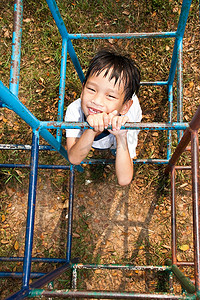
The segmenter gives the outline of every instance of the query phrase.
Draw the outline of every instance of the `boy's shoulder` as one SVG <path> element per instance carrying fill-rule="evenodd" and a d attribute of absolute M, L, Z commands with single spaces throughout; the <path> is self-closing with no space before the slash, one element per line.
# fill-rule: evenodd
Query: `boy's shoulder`
<path fill-rule="evenodd" d="M 140 105 L 139 100 L 136 94 L 135 93 L 132 97 L 133 102 L 131 106 L 126 114 L 129 118 L 129 121 L 132 122 L 140 122 L 142 118 L 142 111 Z"/>
<path fill-rule="evenodd" d="M 67 109 L 70 108 L 70 109 L 73 108 L 77 108 L 81 107 L 81 98 L 78 98 L 78 99 L 69 104 L 69 107 L 68 105 Z"/>
<path fill-rule="evenodd" d="M 65 116 L 65 121 L 75 121 L 82 122 L 84 119 L 84 115 L 81 108 L 81 100 L 80 98 L 74 101 L 70 104 L 69 105 L 67 108 Z"/>

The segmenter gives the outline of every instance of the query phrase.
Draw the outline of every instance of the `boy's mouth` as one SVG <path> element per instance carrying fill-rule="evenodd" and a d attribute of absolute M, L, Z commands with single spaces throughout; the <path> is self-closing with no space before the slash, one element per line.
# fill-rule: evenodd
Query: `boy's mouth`
<path fill-rule="evenodd" d="M 103 113 L 101 112 L 103 111 L 92 108 L 88 108 L 88 111 L 90 115 L 93 114 L 94 114 Z"/>

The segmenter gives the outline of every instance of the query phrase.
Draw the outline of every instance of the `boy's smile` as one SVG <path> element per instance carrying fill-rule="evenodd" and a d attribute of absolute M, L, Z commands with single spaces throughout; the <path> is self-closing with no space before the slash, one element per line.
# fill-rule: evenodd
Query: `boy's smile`
<path fill-rule="evenodd" d="M 118 81 L 115 85 L 115 80 L 113 77 L 110 81 L 110 70 L 105 78 L 104 74 L 107 71 L 102 71 L 98 76 L 95 74 L 89 77 L 82 89 L 81 97 L 81 101 L 82 109 L 86 117 L 88 117 L 88 115 L 101 113 L 103 112 L 110 113 L 116 110 L 118 111 L 118 115 L 122 111 L 124 99 L 124 86 L 122 81 Z"/>

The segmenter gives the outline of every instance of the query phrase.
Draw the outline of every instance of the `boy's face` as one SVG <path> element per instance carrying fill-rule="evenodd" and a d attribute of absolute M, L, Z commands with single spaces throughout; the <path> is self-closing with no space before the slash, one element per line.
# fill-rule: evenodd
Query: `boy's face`
<path fill-rule="evenodd" d="M 124 87 L 123 82 L 119 83 L 119 79 L 115 85 L 115 78 L 109 81 L 110 75 L 110 71 L 105 78 L 104 75 L 106 70 L 101 72 L 98 76 L 94 74 L 94 75 L 90 76 L 87 81 L 83 87 L 81 95 L 81 101 L 82 109 L 86 117 L 89 115 L 94 114 L 105 112 L 106 113 L 110 113 L 117 109 L 118 114 L 125 114 L 128 110 L 130 105 L 127 110 L 127 105 L 130 100 L 123 105 L 124 99 Z"/>

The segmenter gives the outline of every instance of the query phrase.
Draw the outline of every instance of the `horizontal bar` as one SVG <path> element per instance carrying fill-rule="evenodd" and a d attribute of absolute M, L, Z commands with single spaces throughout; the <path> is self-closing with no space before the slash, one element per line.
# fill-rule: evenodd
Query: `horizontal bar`
<path fill-rule="evenodd" d="M 81 264 L 72 264 L 72 267 L 75 269 L 100 269 L 121 270 L 139 270 L 143 271 L 150 270 L 162 271 L 171 270 L 171 266 L 143 266 L 127 265 L 109 264 L 83 264 L 79 263 Z"/>
<path fill-rule="evenodd" d="M 31 150 L 31 145 L 14 144 L 13 144 L 0 144 L 0 150 Z M 51 150 L 55 151 L 55 150 L 52 146 L 46 145 L 39 145 L 39 150 Z"/>
<path fill-rule="evenodd" d="M 177 266 L 194 266 L 194 262 L 192 261 L 178 261 L 176 262 Z"/>
<path fill-rule="evenodd" d="M 168 81 L 157 81 L 155 82 L 140 82 L 140 85 L 143 86 L 147 85 L 148 86 L 163 86 L 168 85 Z"/>
<path fill-rule="evenodd" d="M 190 295 L 184 296 L 177 295 L 171 294 L 142 294 L 131 292 L 121 292 L 97 291 L 84 291 L 64 290 L 65 291 L 59 290 L 57 291 L 53 290 L 47 291 L 40 289 L 41 290 L 37 289 L 33 290 L 30 290 L 29 295 L 33 297 L 41 296 L 50 297 L 55 297 L 57 296 L 63 298 L 88 298 L 109 299 L 150 299 L 154 300 L 159 299 L 192 299 L 190 300 L 197 299 L 195 295 L 188 296 Z"/>
<path fill-rule="evenodd" d="M 45 258 L 33 257 L 31 258 L 32 262 L 36 262 L 53 263 L 66 263 L 66 259 L 56 258 Z M 14 262 L 18 261 L 16 262 L 23 262 L 24 258 L 25 257 L 0 257 L 0 262 L 3 261 Z"/>
<path fill-rule="evenodd" d="M 56 169 L 69 170 L 70 168 L 70 166 L 64 165 L 38 165 L 38 168 L 41 169 Z M 0 164 L 0 168 L 30 168 L 30 165 L 20 164 Z"/>
<path fill-rule="evenodd" d="M 191 166 L 175 166 L 175 169 L 178 170 L 191 170 Z"/>
<path fill-rule="evenodd" d="M 18 278 L 22 278 L 23 274 L 23 272 L 0 272 L 0 277 L 5 277 Z M 45 275 L 45 273 L 33 272 L 31 273 L 30 274 L 30 278 L 38 278 Z"/>
<path fill-rule="evenodd" d="M 141 164 L 168 164 L 169 160 L 161 159 L 133 159 L 133 163 L 136 164 L 140 163 Z M 113 164 L 115 163 L 115 159 L 87 159 L 89 160 L 84 160 L 80 163 L 83 164 L 91 165 L 98 164 Z M 69 170 L 70 168 L 70 166 L 64 165 L 38 165 L 38 168 L 41 169 L 52 169 Z M 0 168 L 23 168 L 27 169 L 30 168 L 30 165 L 26 164 L 0 164 Z"/>
<path fill-rule="evenodd" d="M 169 160 L 163 159 L 133 159 L 133 163 L 136 164 L 164 164 L 168 164 Z M 116 163 L 115 162 L 115 159 L 86 159 L 81 162 L 81 164 L 112 164 Z"/>
<path fill-rule="evenodd" d="M 175 38 L 176 36 L 176 32 L 154 32 L 150 33 L 97 33 L 79 34 L 68 34 L 68 36 L 69 40 L 88 39 L 129 39 L 134 38 L 132 39 L 141 38 Z"/>
<path fill-rule="evenodd" d="M 130 129 L 137 130 L 184 130 L 188 128 L 190 124 L 186 123 L 142 123 L 128 122 L 123 126 L 121 127 L 122 131 L 124 129 L 132 130 Z M 57 128 L 62 129 L 86 129 L 93 128 L 86 122 L 68 122 L 50 121 L 52 122 L 46 121 L 41 121 L 40 124 L 40 129 L 53 129 Z M 112 128 L 109 124 L 108 129 L 112 129 Z"/>

